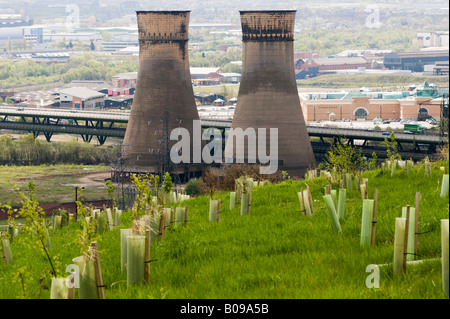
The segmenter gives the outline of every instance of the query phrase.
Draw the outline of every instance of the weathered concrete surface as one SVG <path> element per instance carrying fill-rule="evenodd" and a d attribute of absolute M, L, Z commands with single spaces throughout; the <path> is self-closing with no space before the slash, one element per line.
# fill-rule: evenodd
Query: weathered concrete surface
<path fill-rule="evenodd" d="M 177 142 L 169 139 L 170 133 L 174 128 L 182 127 L 188 130 L 192 137 L 193 120 L 199 119 L 194 97 L 189 68 L 188 51 L 188 39 L 189 11 L 138 11 L 137 16 L 139 39 L 139 65 L 136 89 L 132 108 L 123 143 L 127 166 L 132 171 L 139 171 L 156 172 L 158 160 Z"/>
<path fill-rule="evenodd" d="M 233 129 L 240 128 L 244 130 L 248 128 L 267 128 L 267 155 L 270 150 L 268 137 L 270 128 L 278 128 L 278 149 L 279 169 L 287 171 L 292 176 L 302 176 L 307 168 L 315 165 L 315 159 L 302 112 L 295 78 L 293 52 L 295 11 L 240 11 L 243 34 L 243 52 L 242 75 L 237 104 L 232 124 Z M 245 161 L 249 158 L 248 149 L 245 141 L 243 145 L 236 140 L 233 144 L 233 153 L 236 158 L 236 148 L 246 150 Z M 228 140 L 226 148 L 229 152 L 231 147 Z"/>

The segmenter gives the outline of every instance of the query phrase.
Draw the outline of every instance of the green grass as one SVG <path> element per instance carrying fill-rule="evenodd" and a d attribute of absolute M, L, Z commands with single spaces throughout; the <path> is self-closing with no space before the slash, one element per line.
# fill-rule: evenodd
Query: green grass
<path fill-rule="evenodd" d="M 221 221 L 217 223 L 208 222 L 209 197 L 201 196 L 185 202 L 189 207 L 189 221 L 187 226 L 170 227 L 162 241 L 152 246 L 151 261 L 150 286 L 138 285 L 127 288 L 126 273 L 120 271 L 120 231 L 116 230 L 104 233 L 99 243 L 102 270 L 106 297 L 119 299 L 123 298 L 210 299 L 222 298 L 227 299 L 242 298 L 259 299 L 333 299 L 337 298 L 366 299 L 443 299 L 440 260 L 417 266 L 409 266 L 404 278 L 394 280 L 391 266 L 381 267 L 380 289 L 368 289 L 365 284 L 367 265 L 392 263 L 395 219 L 401 215 L 401 207 L 408 205 L 415 206 L 415 191 L 421 192 L 419 223 L 418 259 L 441 258 L 440 220 L 448 218 L 448 198 L 439 197 L 441 174 L 438 167 L 445 165 L 448 172 L 448 162 L 434 163 L 431 176 L 426 178 L 422 165 L 416 165 L 409 176 L 399 169 L 393 177 L 375 170 L 362 175 L 369 178 L 369 198 L 373 197 L 374 190 L 378 189 L 378 201 L 376 237 L 377 248 L 364 249 L 360 248 L 360 237 L 362 202 L 358 191 L 348 191 L 345 214 L 341 233 L 334 233 L 322 198 L 327 180 L 321 177 L 313 180 L 291 181 L 257 188 L 253 190 L 251 215 L 241 216 L 238 207 L 229 210 L 229 192 L 221 192 L 217 196 L 221 201 Z M 15 238 L 11 246 L 14 260 L 11 265 L 0 265 L 0 298 L 15 298 L 21 295 L 20 285 L 11 282 L 20 267 L 26 266 L 33 281 L 28 288 L 30 298 L 49 298 L 48 290 L 41 290 L 37 281 L 48 266 L 41 253 L 27 249 L 22 238 L 26 235 L 21 235 Z M 51 254 L 60 254 L 61 270 L 80 254 L 74 239 L 80 226 L 78 222 L 60 230 L 51 232 L 52 247 Z M 311 218 L 301 214 L 297 193 L 306 183 L 310 186 L 314 203 L 314 213 Z M 125 213 L 122 227 L 127 228 L 131 225 L 131 214 Z M 48 287 L 50 281 L 48 277 L 43 281 Z"/>

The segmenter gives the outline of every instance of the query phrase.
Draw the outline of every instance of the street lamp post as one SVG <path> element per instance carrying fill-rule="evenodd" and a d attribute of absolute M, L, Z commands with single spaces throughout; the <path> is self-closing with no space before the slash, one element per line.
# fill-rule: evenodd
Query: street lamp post
<path fill-rule="evenodd" d="M 342 113 L 343 105 L 340 105 L 340 118 L 341 122 L 343 120 L 342 116 Z"/>
<path fill-rule="evenodd" d="M 382 105 L 379 105 L 380 109 L 380 119 L 382 119 Z"/>
<path fill-rule="evenodd" d="M 316 114 L 315 109 L 316 109 L 316 105 L 313 105 L 313 112 L 314 110 L 313 121 L 317 120 L 316 119 L 315 114 Z"/>

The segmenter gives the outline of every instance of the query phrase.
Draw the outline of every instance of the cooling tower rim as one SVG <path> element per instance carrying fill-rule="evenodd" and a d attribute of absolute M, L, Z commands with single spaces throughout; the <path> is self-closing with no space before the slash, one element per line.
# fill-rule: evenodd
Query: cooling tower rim
<path fill-rule="evenodd" d="M 177 14 L 188 13 L 192 11 L 190 10 L 148 10 L 142 11 L 136 11 L 136 14 L 145 14 L 149 13 L 150 14 L 154 13 L 163 14 L 171 14 L 175 15 Z"/>
<path fill-rule="evenodd" d="M 290 10 L 242 10 L 238 11 L 242 14 L 245 13 L 284 13 L 297 12 L 297 10 L 296 9 L 292 9 Z"/>

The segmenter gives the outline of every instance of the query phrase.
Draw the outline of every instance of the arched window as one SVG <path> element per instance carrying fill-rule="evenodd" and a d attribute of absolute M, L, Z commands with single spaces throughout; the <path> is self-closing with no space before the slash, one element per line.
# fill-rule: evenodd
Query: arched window
<path fill-rule="evenodd" d="M 355 114 L 355 118 L 356 120 L 360 119 L 367 120 L 367 116 L 368 114 L 367 110 L 361 107 L 357 109 L 356 108 Z"/>

